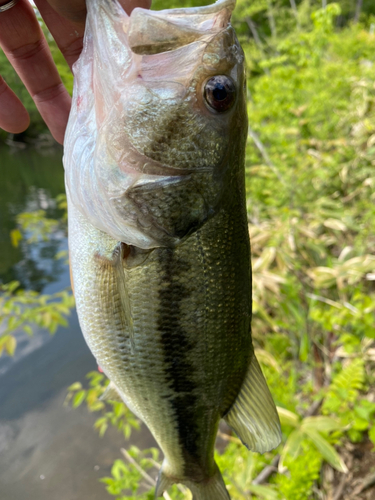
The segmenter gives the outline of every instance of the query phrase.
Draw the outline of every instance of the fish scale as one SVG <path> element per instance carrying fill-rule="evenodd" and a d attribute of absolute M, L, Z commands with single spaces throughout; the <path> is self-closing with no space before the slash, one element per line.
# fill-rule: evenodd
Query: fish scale
<path fill-rule="evenodd" d="M 209 463 L 212 456 L 218 422 L 234 402 L 245 375 L 246 365 L 242 360 L 251 354 L 251 338 L 249 332 L 251 303 L 248 266 L 249 248 L 243 241 L 243 228 L 246 224 L 246 215 L 243 205 L 235 210 L 224 209 L 183 244 L 175 248 L 152 250 L 143 265 L 127 269 L 124 261 L 125 278 L 129 291 L 130 307 L 135 328 L 135 352 L 131 353 L 130 336 L 121 319 L 122 313 L 114 266 L 110 264 L 117 242 L 92 227 L 78 213 L 70 212 L 71 251 L 81 262 L 72 261 L 72 267 L 81 269 L 78 276 L 73 272 L 76 295 L 77 307 L 81 312 L 81 325 L 84 332 L 89 331 L 88 343 L 94 355 L 100 360 L 101 366 L 120 392 L 127 395 L 130 405 L 155 435 L 168 461 L 176 465 L 176 460 L 169 459 L 164 440 L 178 442 L 172 447 L 188 460 L 178 466 L 183 472 L 182 477 L 191 477 L 190 468 Z M 159 437 L 160 431 L 154 421 L 156 407 L 163 417 L 162 429 L 177 429 L 178 437 L 166 433 L 164 437 Z M 244 252 L 235 261 L 228 259 L 226 255 L 241 246 Z M 105 290 L 99 301 L 95 300 L 96 289 Z M 231 332 L 230 336 L 222 336 L 223 327 Z M 149 402 L 156 398 L 158 402 L 154 405 Z M 194 422 L 199 422 L 199 427 L 194 429 Z M 97 269 L 92 273 L 93 261 Z M 107 269 L 103 280 L 103 266 Z"/>
<path fill-rule="evenodd" d="M 165 455 L 155 492 L 158 497 L 174 483 L 183 483 L 192 491 L 194 500 L 227 500 L 229 496 L 214 457 L 214 446 L 220 418 L 224 418 L 248 448 L 261 452 L 275 448 L 280 441 L 280 426 L 275 406 L 254 353 L 251 336 L 251 265 L 245 195 L 244 160 L 247 126 L 244 66 L 244 56 L 229 21 L 235 0 L 220 0 L 212 6 L 156 12 L 136 8 L 129 18 L 115 0 L 94 0 L 89 3 L 84 49 L 76 65 L 72 109 L 66 134 L 64 159 L 68 205 L 70 261 L 79 321 L 87 344 L 110 381 L 104 398 L 121 400 L 147 425 Z M 225 103 L 206 93 L 216 86 Z"/>

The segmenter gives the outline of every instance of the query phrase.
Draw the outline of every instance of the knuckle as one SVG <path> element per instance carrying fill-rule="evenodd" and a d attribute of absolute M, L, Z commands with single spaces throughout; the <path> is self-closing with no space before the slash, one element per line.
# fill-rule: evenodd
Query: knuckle
<path fill-rule="evenodd" d="M 40 104 L 46 102 L 50 102 L 54 100 L 66 92 L 64 85 L 60 82 L 42 90 L 37 92 L 32 95 L 34 101 L 38 104 Z"/>
<path fill-rule="evenodd" d="M 65 58 L 69 60 L 70 59 L 77 59 L 80 54 L 82 50 L 83 42 L 83 38 L 84 37 L 80 36 L 75 39 L 69 43 L 61 47 L 61 50 L 64 55 Z"/>
<path fill-rule="evenodd" d="M 0 76 L 0 96 L 7 91 L 8 87 L 5 81 L 1 75 Z"/>
<path fill-rule="evenodd" d="M 34 57 L 44 50 L 44 43 L 43 39 L 38 39 L 37 41 L 30 43 L 26 44 L 11 50 L 9 54 L 12 59 L 19 61 L 24 61 L 30 59 Z"/>

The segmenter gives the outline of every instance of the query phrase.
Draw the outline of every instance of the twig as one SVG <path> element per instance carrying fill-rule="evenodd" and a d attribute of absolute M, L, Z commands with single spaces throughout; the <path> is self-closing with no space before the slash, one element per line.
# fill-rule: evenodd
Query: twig
<path fill-rule="evenodd" d="M 258 33 L 255 22 L 252 20 L 250 16 L 246 16 L 245 20 L 250 30 L 254 40 L 263 57 L 265 57 L 266 56 L 263 44 Z M 265 74 L 270 75 L 270 71 L 268 67 L 264 67 L 263 69 L 265 73 Z"/>
<path fill-rule="evenodd" d="M 310 417 L 316 414 L 319 409 L 321 405 L 323 400 L 321 399 L 320 399 L 313 402 L 306 412 L 304 416 L 306 419 L 306 417 Z"/>
<path fill-rule="evenodd" d="M 275 39 L 277 35 L 275 19 L 273 13 L 273 9 L 272 0 L 267 0 L 267 16 L 269 20 L 269 23 L 271 31 L 272 38 Z"/>
<path fill-rule="evenodd" d="M 241 444 L 241 441 L 237 438 L 231 436 L 227 434 L 223 433 L 219 431 L 217 435 L 222 439 L 228 441 L 233 442 L 237 444 Z"/>
<path fill-rule="evenodd" d="M 337 488 L 334 496 L 332 500 L 340 500 L 341 497 L 345 486 L 348 478 L 347 475 L 343 475 L 339 484 Z"/>
<path fill-rule="evenodd" d="M 275 174 L 281 183 L 285 185 L 285 182 L 282 176 L 276 167 L 270 159 L 266 150 L 260 139 L 254 130 L 249 126 L 248 133 L 248 134 L 251 138 L 258 149 L 263 159 L 266 164 Z"/>
<path fill-rule="evenodd" d="M 358 23 L 359 21 L 360 16 L 362 8 L 363 2 L 363 0 L 357 0 L 356 4 L 356 8 L 354 20 L 355 23 Z"/>
<path fill-rule="evenodd" d="M 147 481 L 151 486 L 156 486 L 156 481 L 145 471 L 142 468 L 131 456 L 124 448 L 120 448 L 122 449 L 120 450 L 123 455 L 137 470 Z M 163 495 L 166 500 L 172 500 L 172 499 L 167 492 L 164 492 Z"/>
<path fill-rule="evenodd" d="M 295 0 L 290 0 L 291 7 L 294 15 L 296 19 L 296 22 L 299 29 L 300 27 L 298 12 Z"/>
<path fill-rule="evenodd" d="M 342 308 L 342 305 L 338 302 L 333 301 L 324 297 L 314 294 L 310 293 L 306 293 L 306 295 L 307 297 L 327 304 L 337 308 L 340 309 Z"/>
<path fill-rule="evenodd" d="M 258 475 L 252 482 L 252 484 L 259 485 L 267 481 L 270 476 L 275 472 L 277 472 L 280 459 L 280 455 L 278 453 L 273 459 L 270 465 L 266 466 Z"/>
<path fill-rule="evenodd" d="M 247 16 L 245 19 L 251 32 L 255 42 L 263 53 L 263 45 L 260 38 L 256 28 L 256 26 L 254 22 L 250 17 L 251 16 Z"/>
<path fill-rule="evenodd" d="M 369 473 L 363 480 L 360 485 L 359 484 L 351 494 L 351 496 L 354 500 L 356 498 L 358 494 L 363 493 L 361 492 L 368 488 L 375 485 L 375 473 Z"/>

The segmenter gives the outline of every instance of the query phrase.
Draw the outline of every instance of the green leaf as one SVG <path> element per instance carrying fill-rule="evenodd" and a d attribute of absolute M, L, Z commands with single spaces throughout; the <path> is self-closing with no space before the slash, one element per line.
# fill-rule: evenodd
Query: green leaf
<path fill-rule="evenodd" d="M 375 412 L 375 404 L 367 400 L 362 400 L 359 405 L 355 406 L 354 410 L 357 415 L 361 418 L 368 421 L 370 420 L 372 416 Z"/>
<path fill-rule="evenodd" d="M 277 407 L 277 409 L 279 416 L 281 424 L 282 425 L 296 427 L 300 424 L 300 417 L 296 414 L 290 411 L 285 409 L 286 408 Z"/>
<path fill-rule="evenodd" d="M 80 382 L 77 382 L 73 383 L 73 384 L 69 386 L 67 390 L 70 391 L 76 391 L 82 389 L 82 384 Z"/>
<path fill-rule="evenodd" d="M 84 400 L 86 395 L 86 391 L 84 390 L 80 390 L 74 395 L 72 403 L 73 408 L 77 408 L 78 407 L 82 404 Z"/>
<path fill-rule="evenodd" d="M 108 423 L 106 422 L 102 424 L 99 429 L 99 436 L 102 437 L 105 433 L 108 427 Z"/>
<path fill-rule="evenodd" d="M 33 335 L 33 331 L 30 325 L 25 325 L 24 324 L 23 329 L 27 334 L 27 335 L 31 336 Z"/>
<path fill-rule="evenodd" d="M 102 417 L 98 419 L 97 419 L 94 425 L 95 428 L 98 429 L 105 423 L 107 422 L 107 418 L 106 417 Z"/>
<path fill-rule="evenodd" d="M 347 467 L 342 459 L 330 443 L 318 432 L 310 428 L 306 428 L 308 429 L 304 429 L 305 434 L 310 438 L 313 444 L 318 450 L 326 461 L 334 468 L 340 472 L 347 473 L 348 471 Z"/>
<path fill-rule="evenodd" d="M 278 500 L 279 498 L 278 492 L 272 487 L 270 486 L 257 485 L 251 484 L 249 487 L 250 492 L 266 500 Z"/>
<path fill-rule="evenodd" d="M 280 458 L 278 469 L 280 473 L 285 472 L 286 468 L 284 464 L 286 456 L 289 455 L 294 459 L 296 458 L 301 448 L 302 441 L 305 439 L 305 435 L 299 429 L 295 429 L 297 430 L 292 431 L 287 440 L 281 453 Z"/>
<path fill-rule="evenodd" d="M 261 349 L 255 349 L 255 353 L 257 358 L 260 363 L 267 365 L 273 368 L 279 373 L 282 371 L 279 365 L 274 356 L 265 350 Z"/>
<path fill-rule="evenodd" d="M 5 344 L 5 348 L 9 356 L 13 356 L 16 348 L 17 344 L 16 338 L 14 336 L 10 335 L 8 338 L 8 339 Z"/>
<path fill-rule="evenodd" d="M 353 423 L 353 427 L 355 430 L 364 431 L 368 429 L 369 425 L 369 421 L 365 419 L 359 417 L 355 417 Z"/>
<path fill-rule="evenodd" d="M 308 336 L 306 332 L 302 332 L 301 336 L 300 345 L 299 355 L 300 359 L 303 363 L 307 361 L 310 348 L 310 344 Z"/>
<path fill-rule="evenodd" d="M 123 461 L 119 459 L 116 459 L 112 467 L 111 472 L 112 476 L 116 479 L 120 479 L 125 475 L 128 473 L 128 469 Z"/>
<path fill-rule="evenodd" d="M 22 239 L 22 234 L 20 230 L 18 229 L 13 229 L 10 233 L 11 241 L 12 244 L 16 249 L 19 245 L 19 243 Z"/>
<path fill-rule="evenodd" d="M 95 401 L 94 403 L 90 404 L 89 409 L 93 412 L 101 410 L 105 408 L 105 404 L 101 401 Z"/>
<path fill-rule="evenodd" d="M 303 421 L 301 425 L 301 430 L 305 431 L 306 429 L 310 429 L 324 433 L 328 433 L 333 431 L 342 429 L 341 423 L 333 418 L 326 416 L 314 416 L 312 417 L 306 417 Z"/>

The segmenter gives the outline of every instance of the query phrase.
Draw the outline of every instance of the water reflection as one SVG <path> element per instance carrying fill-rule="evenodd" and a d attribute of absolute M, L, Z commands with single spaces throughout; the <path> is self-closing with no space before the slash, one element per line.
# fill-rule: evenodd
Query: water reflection
<path fill-rule="evenodd" d="M 35 242 L 31 244 L 23 240 L 16 249 L 12 244 L 10 234 L 17 226 L 16 217 L 20 212 L 40 210 L 45 210 L 47 217 L 59 219 L 62 211 L 56 207 L 55 197 L 64 192 L 64 176 L 61 158 L 62 150 L 56 149 L 43 156 L 40 151 L 28 150 L 12 152 L 7 148 L 0 148 L 0 247 L 1 251 L 0 268 L 0 282 L 5 283 L 14 280 L 20 281 L 22 288 L 31 289 L 41 291 L 50 283 L 57 281 L 64 269 L 64 263 L 60 260 L 56 260 L 55 256 L 58 251 L 66 247 L 66 235 L 63 228 L 59 228 L 48 236 L 48 240 Z"/>

